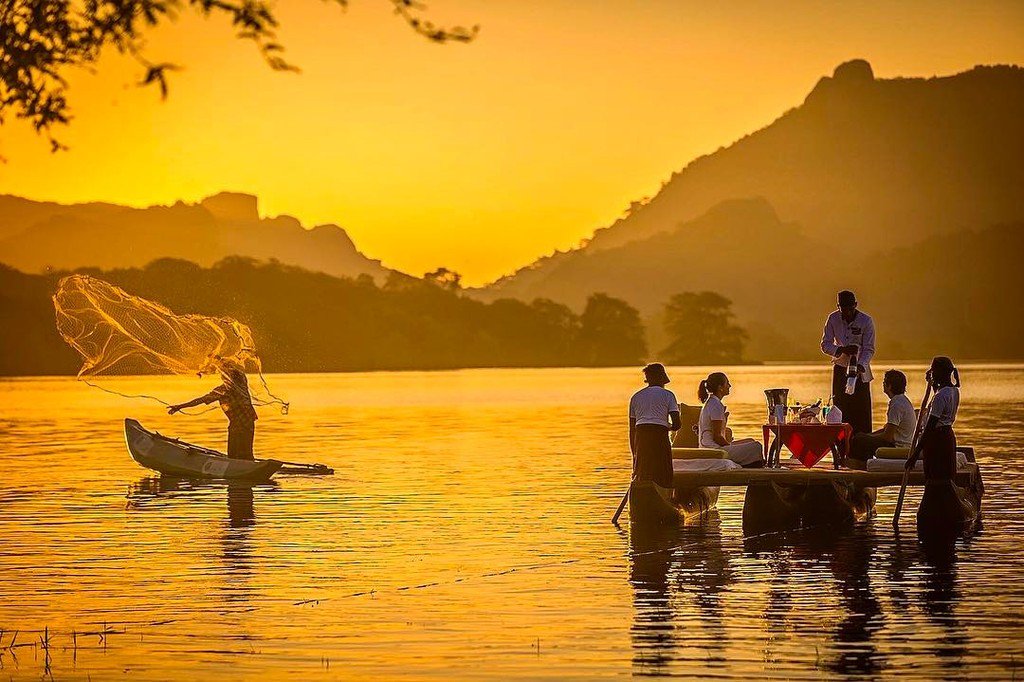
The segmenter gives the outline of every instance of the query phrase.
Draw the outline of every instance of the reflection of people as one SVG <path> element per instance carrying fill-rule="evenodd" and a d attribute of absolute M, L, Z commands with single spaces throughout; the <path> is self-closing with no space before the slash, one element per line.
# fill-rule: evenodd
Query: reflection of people
<path fill-rule="evenodd" d="M 229 458 L 250 460 L 254 460 L 253 447 L 255 423 L 258 417 L 253 406 L 246 375 L 242 367 L 229 361 L 220 361 L 220 372 L 223 383 L 205 395 L 184 403 L 173 405 L 168 408 L 168 413 L 173 414 L 183 409 L 203 404 L 218 402 L 229 421 L 228 431 L 227 454 Z"/>
<path fill-rule="evenodd" d="M 891 368 L 885 374 L 883 380 L 883 391 L 890 398 L 884 427 L 869 434 L 861 433 L 855 434 L 852 440 L 850 457 L 855 460 L 865 461 L 873 457 L 879 447 L 892 447 L 909 448 L 912 441 L 917 419 L 913 405 L 906 395 L 907 379 L 904 373 Z"/>
<path fill-rule="evenodd" d="M 870 364 L 875 352 L 875 330 L 872 318 L 857 309 L 858 303 L 852 291 L 840 291 L 837 298 L 838 309 L 830 314 L 826 321 L 820 346 L 825 354 L 831 356 L 834 365 L 832 390 L 835 403 L 853 429 L 854 433 L 871 433 L 872 425 L 870 383 L 873 378 Z M 853 395 L 846 394 L 847 368 L 855 359 L 858 376 Z"/>
<path fill-rule="evenodd" d="M 664 387 L 670 380 L 663 365 L 659 363 L 651 363 L 642 369 L 648 386 L 636 392 L 631 398 L 629 408 L 629 442 L 634 461 L 634 478 L 639 481 L 652 481 L 663 488 L 671 488 L 673 484 L 672 453 L 669 432 L 679 430 L 681 422 L 678 403 L 674 394 Z"/>
<path fill-rule="evenodd" d="M 726 375 L 721 372 L 713 372 L 699 384 L 698 397 L 703 404 L 699 419 L 699 447 L 725 450 L 728 458 L 744 467 L 758 467 L 764 465 L 762 446 L 759 442 L 749 438 L 738 440 L 733 439 L 732 432 L 727 425 L 729 414 L 721 400 L 730 393 L 731 385 Z"/>
<path fill-rule="evenodd" d="M 927 420 L 915 450 L 911 454 L 906 463 L 907 470 L 913 468 L 919 456 L 923 453 L 925 478 L 928 482 L 952 480 L 956 470 L 956 438 L 952 427 L 956 419 L 960 395 L 959 389 L 960 383 L 958 371 L 949 357 L 937 356 L 933 360 L 926 377 L 933 387 L 934 393 L 929 409 Z"/>

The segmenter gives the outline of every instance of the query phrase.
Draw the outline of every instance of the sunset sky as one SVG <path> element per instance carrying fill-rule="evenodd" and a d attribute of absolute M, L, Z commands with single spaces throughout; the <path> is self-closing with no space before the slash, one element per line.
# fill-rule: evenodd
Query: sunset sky
<path fill-rule="evenodd" d="M 331 222 L 345 227 L 363 253 L 415 275 L 442 265 L 460 271 L 471 285 L 489 281 L 558 248 L 566 249 L 618 217 L 631 201 L 656 192 L 660 183 L 688 162 L 761 127 L 801 101 L 818 79 L 849 58 L 866 57 L 879 77 L 948 75 L 982 63 L 1024 63 L 1024 2 L 736 2 L 528 0 L 437 0 L 427 15 L 440 24 L 481 24 L 480 38 L 470 44 L 435 45 L 413 34 L 382 0 L 353 0 L 347 12 L 320 0 L 279 2 L 280 38 L 301 75 L 270 71 L 250 44 L 235 40 L 227 23 L 184 13 L 180 22 L 149 36 L 148 57 L 182 64 L 186 69 L 172 75 L 170 98 L 162 103 L 156 90 L 136 88 L 141 67 L 130 59 L 108 54 L 96 74 L 70 73 L 73 126 L 55 131 L 72 151 L 50 155 L 46 141 L 18 123 L 0 128 L 0 192 L 63 202 L 103 200 L 138 206 L 196 200 L 225 189 L 258 194 L 263 215 L 291 214 L 309 225 Z"/>

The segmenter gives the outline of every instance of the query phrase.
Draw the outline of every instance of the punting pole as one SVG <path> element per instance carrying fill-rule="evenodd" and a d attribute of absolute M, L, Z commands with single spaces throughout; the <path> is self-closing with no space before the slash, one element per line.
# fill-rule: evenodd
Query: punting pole
<path fill-rule="evenodd" d="M 924 396 L 919 412 L 914 434 L 908 455 L 908 459 L 914 454 L 923 430 L 922 423 L 927 426 L 927 418 L 925 410 L 931 393 L 930 372 Z M 898 526 L 907 486 L 909 474 L 909 469 L 905 469 L 902 482 L 892 523 L 894 530 L 898 531 Z"/>

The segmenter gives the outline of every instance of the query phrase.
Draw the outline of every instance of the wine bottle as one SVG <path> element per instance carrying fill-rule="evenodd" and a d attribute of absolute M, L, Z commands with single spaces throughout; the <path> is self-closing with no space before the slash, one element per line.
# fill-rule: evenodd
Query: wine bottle
<path fill-rule="evenodd" d="M 854 395 L 858 378 L 857 363 L 857 353 L 853 353 L 850 358 L 849 364 L 847 368 L 847 380 L 845 390 L 846 395 Z"/>

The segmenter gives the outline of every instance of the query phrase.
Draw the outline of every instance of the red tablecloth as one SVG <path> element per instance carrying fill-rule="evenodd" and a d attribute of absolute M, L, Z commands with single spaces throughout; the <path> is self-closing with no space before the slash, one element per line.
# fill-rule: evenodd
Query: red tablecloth
<path fill-rule="evenodd" d="M 837 446 L 843 460 L 848 455 L 850 442 L 853 434 L 852 427 L 848 424 L 804 424 L 795 423 L 778 425 L 763 425 L 766 459 L 769 451 L 770 435 L 774 432 L 782 442 L 806 468 L 812 467 L 831 451 L 833 445 Z"/>

